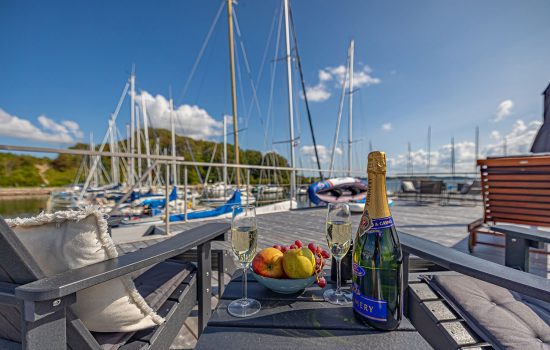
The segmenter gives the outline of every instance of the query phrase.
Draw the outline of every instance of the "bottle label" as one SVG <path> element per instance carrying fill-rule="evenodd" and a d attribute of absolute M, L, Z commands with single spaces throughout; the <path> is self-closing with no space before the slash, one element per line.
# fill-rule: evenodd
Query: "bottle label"
<path fill-rule="evenodd" d="M 360 222 L 359 226 L 359 230 L 360 236 L 366 233 L 376 233 L 381 234 L 380 229 L 388 228 L 394 226 L 394 222 L 391 216 L 387 217 L 371 219 L 367 215 L 363 215 Z"/>
<path fill-rule="evenodd" d="M 356 276 L 361 277 L 365 275 L 366 273 L 364 269 L 358 264 L 357 263 L 353 263 L 352 266 L 353 274 Z"/>
<path fill-rule="evenodd" d="M 372 225 L 369 230 L 374 230 L 388 228 L 395 225 L 392 217 L 390 215 L 389 217 L 379 218 L 372 219 Z"/>
<path fill-rule="evenodd" d="M 377 321 L 387 321 L 387 303 L 386 301 L 369 298 L 362 296 L 358 286 L 355 282 L 352 287 L 353 297 L 353 309 L 363 316 L 370 319 Z"/>

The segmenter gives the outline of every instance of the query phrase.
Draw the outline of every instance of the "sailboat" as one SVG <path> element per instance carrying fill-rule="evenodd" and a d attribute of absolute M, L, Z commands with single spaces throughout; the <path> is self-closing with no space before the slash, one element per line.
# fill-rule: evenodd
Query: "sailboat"
<path fill-rule="evenodd" d="M 352 145 L 354 141 L 352 137 L 353 125 L 353 88 L 354 44 L 354 40 L 351 40 L 348 50 L 348 54 L 346 74 L 342 83 L 342 91 L 338 116 L 334 140 L 332 149 L 330 165 L 331 175 L 333 170 L 336 146 L 338 141 L 344 96 L 346 81 L 348 84 L 349 119 L 348 124 L 349 129 L 348 136 L 348 177 L 330 178 L 326 180 L 321 180 L 310 185 L 308 189 L 308 195 L 311 202 L 317 205 L 325 205 L 328 203 L 348 203 L 352 212 L 363 212 L 366 200 L 368 183 L 362 179 L 351 177 L 352 167 Z"/>

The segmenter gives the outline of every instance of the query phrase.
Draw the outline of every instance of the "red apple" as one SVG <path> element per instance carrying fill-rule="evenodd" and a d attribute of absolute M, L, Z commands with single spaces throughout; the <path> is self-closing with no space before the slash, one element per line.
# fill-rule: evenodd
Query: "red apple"
<path fill-rule="evenodd" d="M 265 277 L 276 278 L 281 278 L 284 276 L 283 263 L 283 253 L 279 250 L 273 247 L 269 247 L 262 250 L 255 256 L 252 262 L 252 267 L 255 273 Z"/>

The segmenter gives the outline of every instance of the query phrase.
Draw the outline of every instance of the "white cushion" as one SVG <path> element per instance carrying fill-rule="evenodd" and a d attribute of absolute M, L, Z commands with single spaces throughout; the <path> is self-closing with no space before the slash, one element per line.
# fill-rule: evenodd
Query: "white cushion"
<path fill-rule="evenodd" d="M 415 188 L 413 182 L 411 181 L 402 181 L 402 188 L 403 192 L 415 192 Z"/>
<path fill-rule="evenodd" d="M 81 211 L 62 211 L 51 214 L 44 214 L 31 218 L 19 218 L 6 221 L 41 268 L 45 275 L 49 276 L 117 257 L 118 254 L 113 241 L 107 232 L 108 224 L 100 211 L 95 207 L 90 206 Z M 151 309 L 136 289 L 134 284 L 130 277 L 124 276 L 77 292 L 77 301 L 71 308 L 83 322 L 89 330 L 99 332 L 128 332 L 135 331 L 161 324 L 164 320 Z"/>

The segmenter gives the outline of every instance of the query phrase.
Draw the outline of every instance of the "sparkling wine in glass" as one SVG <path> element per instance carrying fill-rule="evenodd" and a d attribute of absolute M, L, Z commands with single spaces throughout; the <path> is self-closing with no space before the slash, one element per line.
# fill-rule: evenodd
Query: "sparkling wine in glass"
<path fill-rule="evenodd" d="M 349 250 L 352 242 L 352 233 L 351 216 L 349 206 L 344 203 L 328 203 L 326 222 L 326 236 L 329 250 L 337 263 L 337 288 L 325 291 L 324 296 L 325 300 L 332 304 L 343 305 L 347 305 L 351 304 L 352 297 L 351 293 L 341 290 L 341 260 Z"/>
<path fill-rule="evenodd" d="M 235 205 L 233 209 L 231 228 L 231 244 L 233 252 L 243 267 L 243 298 L 232 301 L 228 307 L 228 313 L 236 317 L 247 317 L 255 314 L 260 311 L 261 306 L 258 301 L 247 297 L 247 270 L 256 252 L 257 244 L 257 227 L 255 207 L 250 205 Z"/>

